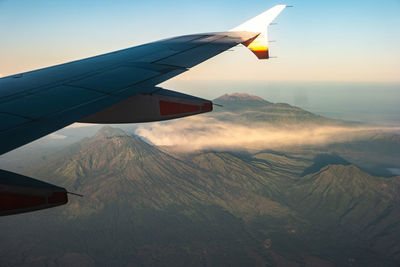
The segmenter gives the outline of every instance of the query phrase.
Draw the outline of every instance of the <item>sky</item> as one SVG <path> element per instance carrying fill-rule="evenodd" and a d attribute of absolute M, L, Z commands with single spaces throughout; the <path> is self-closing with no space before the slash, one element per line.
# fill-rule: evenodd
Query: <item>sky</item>
<path fill-rule="evenodd" d="M 303 0 L 299 1 L 208 1 L 160 1 L 156 0 L 134 1 L 102 0 L 98 1 L 74 0 L 65 1 L 43 0 L 0 0 L 0 75 L 5 76 L 83 58 L 177 35 L 228 30 L 255 16 L 276 4 L 286 4 L 295 6 L 283 11 L 276 21 L 279 24 L 268 27 L 270 39 L 277 41 L 270 46 L 270 55 L 277 57 L 266 61 L 260 61 L 245 47 L 239 46 L 195 67 L 190 71 L 173 79 L 182 80 L 209 80 L 314 81 L 375 82 L 395 83 L 400 82 L 400 11 L 400 0 L 328 1 Z"/>

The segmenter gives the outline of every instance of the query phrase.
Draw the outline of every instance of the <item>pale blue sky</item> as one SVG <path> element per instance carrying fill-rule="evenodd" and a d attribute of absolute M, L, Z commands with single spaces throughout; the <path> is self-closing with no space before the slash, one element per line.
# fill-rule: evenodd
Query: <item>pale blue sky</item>
<path fill-rule="evenodd" d="M 255 57 L 244 48 L 237 47 L 234 52 L 227 52 L 195 68 L 177 79 L 206 80 L 315 80 L 400 82 L 400 4 L 400 0 L 364 1 L 250 1 L 158 1 L 154 0 L 140 1 L 88 1 L 0 0 L 0 74 L 7 75 L 47 66 L 123 48 L 167 37 L 190 33 L 227 30 L 277 4 L 288 4 L 296 7 L 284 11 L 277 19 L 278 25 L 270 27 L 270 37 L 278 42 L 271 45 L 270 51 L 277 59 L 267 61 L 257 61 Z"/>

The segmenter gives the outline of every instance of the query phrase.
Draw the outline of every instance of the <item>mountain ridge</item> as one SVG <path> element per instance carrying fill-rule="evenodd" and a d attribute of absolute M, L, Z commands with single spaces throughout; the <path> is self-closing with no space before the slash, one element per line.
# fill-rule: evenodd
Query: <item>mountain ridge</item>
<path fill-rule="evenodd" d="M 265 204 L 265 212 L 280 216 L 286 212 L 283 206 L 265 197 L 259 197 L 254 191 L 261 190 L 269 196 L 273 196 L 275 191 L 280 191 L 272 181 L 262 177 L 259 167 L 253 164 L 248 170 L 251 174 L 247 181 L 237 180 L 243 175 L 243 170 L 239 168 L 232 172 L 227 173 L 220 170 L 212 172 L 200 164 L 194 164 L 198 156 L 189 161 L 175 158 L 146 143 L 138 137 L 131 135 L 114 134 L 109 127 L 99 133 L 107 132 L 106 136 L 97 133 L 89 145 L 80 145 L 81 149 L 74 154 L 62 157 L 41 167 L 35 174 L 42 179 L 46 177 L 59 177 L 54 182 L 85 195 L 95 202 L 102 201 L 114 201 L 118 194 L 127 196 L 133 194 L 152 207 L 160 208 L 177 203 L 207 203 L 212 206 L 218 204 L 237 214 L 245 213 L 251 217 L 252 212 L 241 210 L 230 204 L 235 201 L 230 194 L 221 193 L 218 188 L 224 188 L 229 192 L 245 196 L 251 201 L 252 205 Z M 225 164 L 243 164 L 241 159 L 222 152 L 199 158 L 204 162 L 221 158 Z M 135 205 L 142 205 L 142 202 L 138 204 L 134 196 L 131 203 Z M 277 206 L 271 210 L 270 205 Z M 101 187 L 96 185 L 101 183 Z"/>
<path fill-rule="evenodd" d="M 152 231 L 171 237 L 161 226 L 147 220 L 157 220 L 180 227 L 179 233 L 188 238 L 193 238 L 184 231 L 185 227 L 178 222 L 174 218 L 186 223 L 203 221 L 206 225 L 217 223 L 216 230 L 229 221 L 233 230 L 238 232 L 252 251 L 263 258 L 276 253 L 287 260 L 293 257 L 305 262 L 302 247 L 318 252 L 317 259 L 332 260 L 329 250 L 340 251 L 349 258 L 356 257 L 362 266 L 366 262 L 351 254 L 357 252 L 351 248 L 370 249 L 379 255 L 375 260 L 387 257 L 396 261 L 397 257 L 394 240 L 382 235 L 382 231 L 388 231 L 400 214 L 394 205 L 400 201 L 396 195 L 399 191 L 400 177 L 382 178 L 371 176 L 353 165 L 329 164 L 301 177 L 301 173 L 313 162 L 266 151 L 253 155 L 243 155 L 239 153 L 206 151 L 183 155 L 179 159 L 171 156 L 146 143 L 138 137 L 116 131 L 107 127 L 94 136 L 90 146 L 82 146 L 81 151 L 53 163 L 55 167 L 65 162 L 60 168 L 66 170 L 71 163 L 78 169 L 82 167 L 85 171 L 78 172 L 79 178 L 88 180 L 76 186 L 87 196 L 85 201 L 74 201 L 62 213 L 76 221 L 89 220 L 105 220 L 104 217 L 118 207 L 118 219 L 131 221 L 134 213 L 137 220 L 152 225 Z M 272 247 L 262 252 L 253 249 L 258 245 L 266 243 Z M 344 263 L 348 260 L 335 255 L 335 262 Z M 59 169 L 46 166 L 47 171 L 56 170 L 56 176 Z M 60 175 L 65 177 L 76 175 L 68 172 Z M 400 234 L 400 227 L 390 231 Z M 330 235 L 333 229 L 338 233 L 334 236 Z M 103 174 L 98 169 L 109 170 Z M 161 237 L 154 237 L 157 244 Z M 65 181 L 66 185 L 75 183 Z M 144 227 L 136 222 L 138 228 Z M 363 222 L 358 222 L 361 215 Z M 74 164 L 81 162 L 82 166 Z M 147 235 L 149 230 L 143 230 Z M 145 238 L 140 241 L 146 243 Z"/>
<path fill-rule="evenodd" d="M 354 123 L 328 118 L 314 114 L 298 107 L 283 103 L 272 103 L 260 97 L 243 93 L 235 93 L 231 94 L 225 94 L 213 100 L 217 104 L 223 106 L 214 106 L 214 112 L 209 115 L 222 121 L 226 121 L 238 123 L 243 125 L 247 125 L 256 123 L 271 124 L 280 126 L 287 125 L 302 125 L 306 124 L 335 125 L 349 125 Z"/>

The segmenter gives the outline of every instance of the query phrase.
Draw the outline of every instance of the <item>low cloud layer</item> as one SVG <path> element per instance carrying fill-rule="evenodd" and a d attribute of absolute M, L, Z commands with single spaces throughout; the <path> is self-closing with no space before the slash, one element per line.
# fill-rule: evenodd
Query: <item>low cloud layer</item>
<path fill-rule="evenodd" d="M 384 130 L 399 131 L 400 128 L 355 127 L 323 126 L 318 126 L 285 128 L 279 128 L 268 126 L 259 126 L 249 127 L 241 125 L 224 122 L 208 117 L 197 116 L 173 121 L 165 123 L 155 123 L 143 125 L 136 130 L 136 134 L 145 138 L 157 146 L 168 146 L 183 150 L 224 149 L 228 148 L 245 149 L 262 149 L 304 145 L 323 145 L 343 141 L 347 141 L 364 137 L 370 133 Z"/>
<path fill-rule="evenodd" d="M 55 133 L 51 133 L 53 134 L 48 135 L 48 138 L 58 140 L 62 139 L 66 139 L 67 137 L 67 136 Z"/>

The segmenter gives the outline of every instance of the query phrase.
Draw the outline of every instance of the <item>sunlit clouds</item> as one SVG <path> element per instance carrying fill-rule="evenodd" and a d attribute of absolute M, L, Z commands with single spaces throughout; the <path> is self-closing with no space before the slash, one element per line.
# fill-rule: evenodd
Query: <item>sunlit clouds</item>
<path fill-rule="evenodd" d="M 197 116 L 165 123 L 155 123 L 143 125 L 136 130 L 136 134 L 143 137 L 152 143 L 158 146 L 168 146 L 183 150 L 222 149 L 271 149 L 291 146 L 308 145 L 320 145 L 360 138 L 371 132 L 383 130 L 382 128 L 368 127 L 355 127 L 321 126 L 316 125 L 287 127 L 285 128 L 265 125 L 251 126 L 252 127 L 226 122 L 222 122 L 213 118 L 205 116 Z M 386 130 L 400 131 L 400 128 L 387 128 Z"/>

